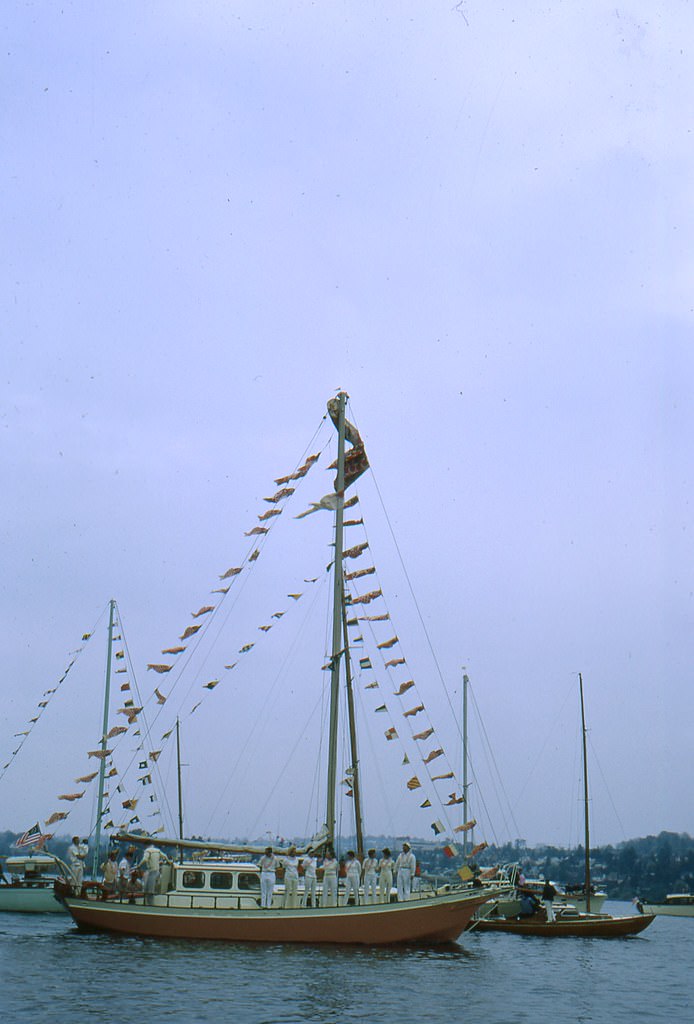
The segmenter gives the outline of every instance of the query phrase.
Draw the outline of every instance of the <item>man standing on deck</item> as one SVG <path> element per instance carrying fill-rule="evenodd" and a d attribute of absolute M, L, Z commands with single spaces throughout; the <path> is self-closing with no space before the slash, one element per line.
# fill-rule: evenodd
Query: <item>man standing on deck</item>
<path fill-rule="evenodd" d="M 375 849 L 369 849 L 366 857 L 363 863 L 363 872 L 364 900 L 365 904 L 372 904 L 377 902 L 377 875 L 378 863 Z"/>
<path fill-rule="evenodd" d="M 346 879 L 344 905 L 347 906 L 352 898 L 355 906 L 359 906 L 359 889 L 361 874 L 361 863 L 356 857 L 354 851 L 350 850 L 347 854 L 346 863 Z"/>
<path fill-rule="evenodd" d="M 276 877 L 277 860 L 273 853 L 272 847 L 268 845 L 260 862 L 261 908 L 268 909 L 272 907 L 273 896 Z"/>
<path fill-rule="evenodd" d="M 144 875 L 143 886 L 144 884 L 145 903 L 150 905 L 154 903 L 153 898 L 160 875 L 162 852 L 154 845 L 150 845 L 145 850 L 139 866 Z"/>
<path fill-rule="evenodd" d="M 397 859 L 395 865 L 395 870 L 397 874 L 397 887 L 398 901 L 403 901 L 409 899 L 412 887 L 412 880 L 414 876 L 416 868 L 416 859 L 408 842 L 404 842 L 402 850 Z"/>
<path fill-rule="evenodd" d="M 67 852 L 68 863 L 71 870 L 73 881 L 73 891 L 75 895 L 80 896 L 83 884 L 84 868 L 84 863 L 88 854 L 88 845 L 86 841 L 81 843 L 78 836 L 73 836 L 71 844 Z"/>

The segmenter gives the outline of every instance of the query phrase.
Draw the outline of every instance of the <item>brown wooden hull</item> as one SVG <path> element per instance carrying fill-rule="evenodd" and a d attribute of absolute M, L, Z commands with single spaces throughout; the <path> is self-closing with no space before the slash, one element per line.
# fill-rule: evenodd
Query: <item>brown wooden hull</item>
<path fill-rule="evenodd" d="M 257 909 L 230 911 L 130 905 L 126 902 L 93 900 L 66 896 L 62 898 L 70 914 L 81 929 L 160 938 L 213 940 L 234 942 L 385 945 L 400 944 L 437 944 L 455 941 L 464 930 L 475 911 L 487 898 L 483 895 L 449 895 L 386 905 L 332 908 L 265 910 Z"/>
<path fill-rule="evenodd" d="M 502 932 L 523 935 L 549 937 L 581 937 L 614 938 L 627 937 L 638 934 L 651 924 L 654 918 L 649 913 L 623 917 L 612 917 L 608 915 L 591 917 L 583 917 L 577 916 L 564 920 L 559 919 L 551 923 L 542 918 L 514 919 L 492 918 L 474 921 L 471 926 L 474 930 L 484 932 Z"/>

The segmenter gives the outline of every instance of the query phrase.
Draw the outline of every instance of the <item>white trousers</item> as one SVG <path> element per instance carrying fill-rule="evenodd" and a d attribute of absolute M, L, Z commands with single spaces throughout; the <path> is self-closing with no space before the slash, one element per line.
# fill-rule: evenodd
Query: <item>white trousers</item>
<path fill-rule="evenodd" d="M 406 900 L 409 898 L 411 891 L 412 874 L 410 869 L 400 868 L 397 874 L 397 885 L 398 901 Z"/>
<path fill-rule="evenodd" d="M 390 902 L 391 891 L 393 880 L 392 870 L 382 869 L 379 876 L 379 898 L 380 902 Z"/>
<path fill-rule="evenodd" d="M 550 922 L 554 922 L 555 918 L 552 900 L 545 900 L 543 901 L 546 913 L 547 921 Z"/>
<path fill-rule="evenodd" d="M 272 906 L 272 902 L 275 882 L 275 874 L 272 872 L 261 872 L 260 878 L 261 888 L 261 908 L 268 908 Z"/>
<path fill-rule="evenodd" d="M 284 904 L 284 908 L 295 908 L 299 905 L 298 890 L 298 875 L 290 875 L 285 873 L 284 883 L 285 887 Z"/>
<path fill-rule="evenodd" d="M 317 905 L 317 879 L 315 875 L 304 877 L 304 890 L 302 900 L 302 906 L 307 906 L 309 896 L 311 900 L 311 906 L 314 907 Z"/>
<path fill-rule="evenodd" d="M 369 872 L 364 875 L 364 902 L 368 904 L 377 902 L 377 874 L 374 872 Z"/>
<path fill-rule="evenodd" d="M 359 874 L 349 874 L 348 872 L 346 879 L 344 897 L 344 906 L 348 903 L 350 896 L 354 896 L 354 904 L 359 905 Z"/>
<path fill-rule="evenodd" d="M 328 907 L 337 907 L 338 881 L 336 875 L 326 875 L 323 880 L 321 902 L 321 906 Z"/>

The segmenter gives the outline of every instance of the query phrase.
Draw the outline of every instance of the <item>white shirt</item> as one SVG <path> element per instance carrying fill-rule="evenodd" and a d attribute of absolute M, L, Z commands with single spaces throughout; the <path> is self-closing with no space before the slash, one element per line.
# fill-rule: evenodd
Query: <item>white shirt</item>
<path fill-rule="evenodd" d="M 154 846 L 150 846 L 144 852 L 142 860 L 142 867 L 146 870 L 155 871 L 159 871 L 162 854 L 158 848 Z"/>
<path fill-rule="evenodd" d="M 78 865 L 85 860 L 88 852 L 87 848 L 84 844 L 76 843 L 78 844 L 72 843 L 68 849 L 67 853 L 70 863 L 73 867 Z"/>
<path fill-rule="evenodd" d="M 299 862 L 297 856 L 288 856 L 284 858 L 285 878 L 298 878 L 298 866 Z"/>
<path fill-rule="evenodd" d="M 375 874 L 377 870 L 378 864 L 377 860 L 374 858 L 369 858 L 367 857 L 364 861 L 363 867 L 364 875 L 371 874 Z"/>
<path fill-rule="evenodd" d="M 273 854 L 265 855 L 260 859 L 260 868 L 262 873 L 275 873 L 277 865 L 277 860 Z"/>
<path fill-rule="evenodd" d="M 407 852 L 403 851 L 398 857 L 395 864 L 396 871 L 402 870 L 406 870 L 414 873 L 416 866 L 416 858 L 410 849 Z"/>
<path fill-rule="evenodd" d="M 346 860 L 346 872 L 348 876 L 359 878 L 361 874 L 361 865 L 357 858 Z"/>
<path fill-rule="evenodd" d="M 304 876 L 307 878 L 316 878 L 316 869 L 317 863 L 316 858 L 311 856 L 303 857 L 303 864 Z"/>

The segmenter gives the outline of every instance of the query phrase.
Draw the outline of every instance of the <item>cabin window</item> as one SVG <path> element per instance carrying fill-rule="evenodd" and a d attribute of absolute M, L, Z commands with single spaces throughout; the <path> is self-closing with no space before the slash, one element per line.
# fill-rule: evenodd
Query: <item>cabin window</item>
<path fill-rule="evenodd" d="M 237 877 L 238 889 L 246 891 L 259 891 L 260 885 L 259 875 L 252 873 L 239 873 Z"/>
<path fill-rule="evenodd" d="M 233 884 L 233 875 L 229 872 L 218 872 L 212 871 L 210 877 L 210 884 L 212 889 L 222 889 L 227 890 L 232 888 Z"/>
<path fill-rule="evenodd" d="M 204 887 L 205 876 L 203 871 L 195 871 L 187 870 L 183 872 L 182 879 L 183 888 L 200 888 Z"/>

